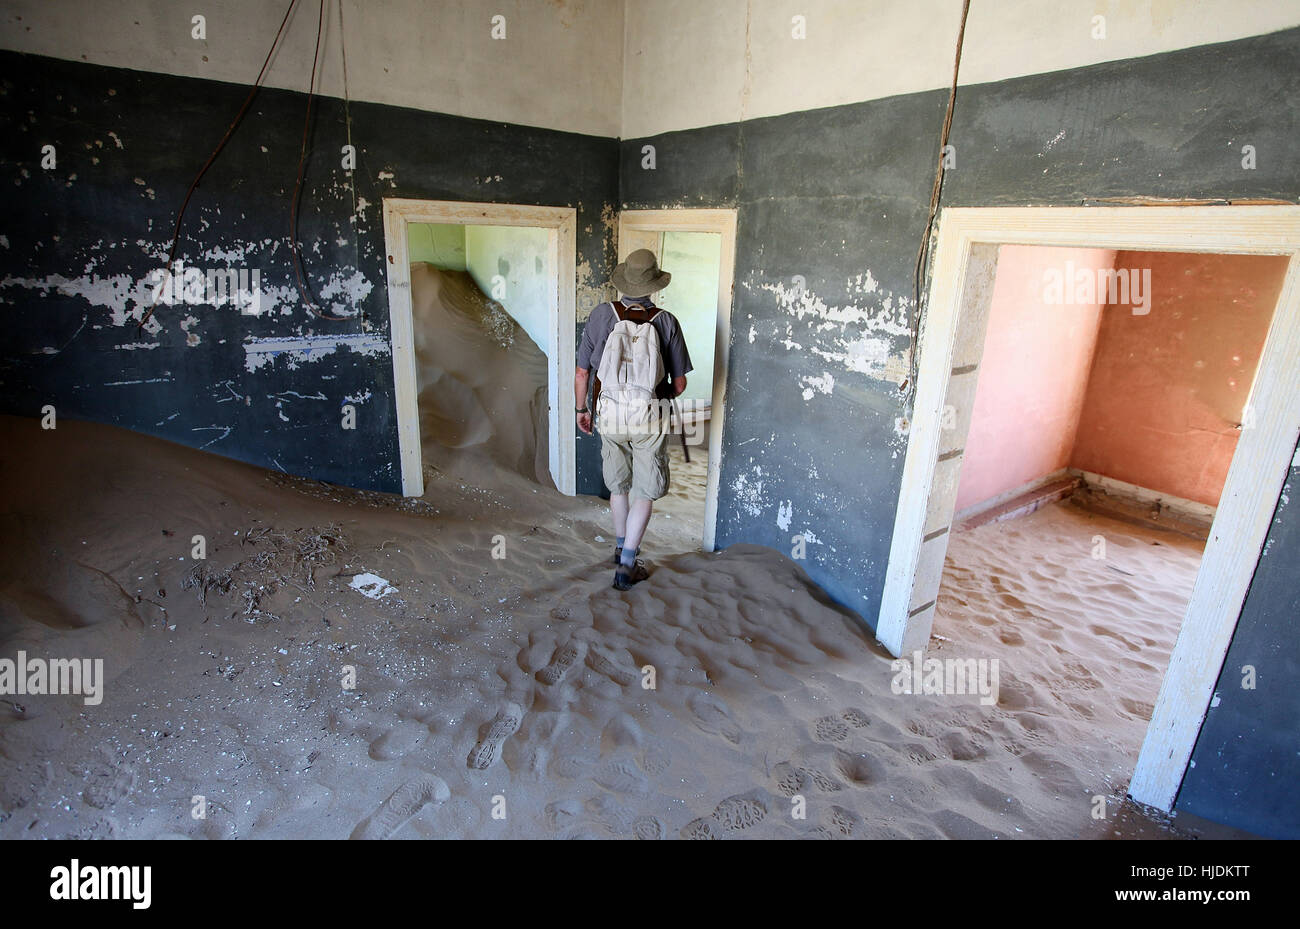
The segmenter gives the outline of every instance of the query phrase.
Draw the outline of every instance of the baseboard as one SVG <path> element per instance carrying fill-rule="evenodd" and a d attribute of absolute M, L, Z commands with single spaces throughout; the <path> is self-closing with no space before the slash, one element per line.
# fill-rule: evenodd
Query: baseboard
<path fill-rule="evenodd" d="M 1051 502 L 1067 499 L 1084 509 L 1153 528 L 1166 529 L 1204 540 L 1216 513 L 1215 507 L 1077 468 L 1066 467 L 954 513 L 953 527 L 965 531 L 985 524 L 1024 516 Z"/>
<path fill-rule="evenodd" d="M 966 531 L 988 523 L 1004 521 L 1025 516 L 1049 504 L 1069 498 L 1080 489 L 1082 482 L 1080 478 L 1064 473 L 1059 474 L 1046 480 L 1036 480 L 1010 498 L 994 506 L 980 506 L 976 512 L 961 519 L 957 526 L 960 531 Z"/>
<path fill-rule="evenodd" d="M 960 523 L 973 520 L 982 515 L 1026 494 L 1030 494 L 1047 485 L 1066 478 L 1069 474 L 1069 468 L 1062 468 L 990 498 L 973 504 L 954 514 L 952 521 L 954 525 Z"/>
<path fill-rule="evenodd" d="M 1217 507 L 1140 486 L 1096 473 L 1069 467 L 1069 473 L 1082 479 L 1087 488 L 1095 492 L 1099 492 L 1124 504 L 1152 511 L 1154 518 L 1169 517 L 1207 529 L 1213 521 Z"/>

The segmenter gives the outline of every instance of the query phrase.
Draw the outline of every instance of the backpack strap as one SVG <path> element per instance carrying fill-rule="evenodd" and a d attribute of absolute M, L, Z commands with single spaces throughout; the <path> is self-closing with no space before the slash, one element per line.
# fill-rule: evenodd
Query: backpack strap
<path fill-rule="evenodd" d="M 628 308 L 621 300 L 610 301 L 619 321 L 628 320 L 641 324 L 651 322 L 663 308 L 656 306 L 647 311 L 639 307 L 635 309 Z"/>

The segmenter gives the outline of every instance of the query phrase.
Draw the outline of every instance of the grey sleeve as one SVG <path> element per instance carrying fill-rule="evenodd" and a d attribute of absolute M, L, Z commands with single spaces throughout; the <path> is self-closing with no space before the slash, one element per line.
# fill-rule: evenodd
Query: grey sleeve
<path fill-rule="evenodd" d="M 665 349 L 665 353 L 668 363 L 668 373 L 671 378 L 682 377 L 694 369 L 690 357 L 679 322 L 673 316 L 671 330 Z"/>
<path fill-rule="evenodd" d="M 593 310 L 584 327 L 583 336 L 579 345 L 576 357 L 576 368 L 592 369 L 593 354 L 597 345 L 603 342 L 608 336 L 608 332 L 612 327 L 606 325 L 604 310 L 608 304 L 602 304 Z"/>

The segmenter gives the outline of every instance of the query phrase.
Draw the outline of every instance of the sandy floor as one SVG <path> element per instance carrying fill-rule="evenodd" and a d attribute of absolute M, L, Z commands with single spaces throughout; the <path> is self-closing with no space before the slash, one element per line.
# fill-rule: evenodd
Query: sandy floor
<path fill-rule="evenodd" d="M 1067 791 L 1122 792 L 1131 775 L 1200 564 L 1203 543 L 1174 532 L 1149 529 L 1088 512 L 1068 502 L 1053 503 L 1029 515 L 955 534 L 950 542 L 933 631 L 932 654 L 937 657 L 978 655 L 999 659 L 1002 678 L 1000 703 L 989 720 L 960 720 L 979 729 L 990 724 L 1033 775 L 1049 783 L 1060 778 Z M 1065 758 L 1057 754 L 1062 746 L 1073 747 Z M 956 739 L 961 726 L 946 733 Z"/>
<path fill-rule="evenodd" d="M 411 271 L 426 492 L 422 501 L 354 491 L 269 472 L 119 430 L 63 420 L 52 432 L 32 421 L 0 417 L 0 657 L 103 658 L 107 682 L 100 706 L 73 695 L 0 696 L 0 837 L 811 837 L 1045 837 L 1178 834 L 1121 799 L 1196 569 L 1197 544 L 1056 505 L 1017 521 L 985 526 L 954 538 L 932 644 L 932 656 L 998 660 L 999 699 L 896 693 L 896 669 L 859 619 L 829 602 L 798 565 L 773 550 L 740 544 L 718 554 L 701 552 L 707 447 L 697 445 L 691 464 L 671 445 L 673 483 L 641 547 L 652 576 L 626 594 L 611 589 L 613 533 L 603 501 L 560 496 L 547 476 L 545 355 L 466 275 L 416 264 Z M 1108 819 L 1091 818 L 1097 795 L 1109 798 Z M 1093 536 L 1106 538 L 1106 559 L 1091 558 Z"/>
<path fill-rule="evenodd" d="M 625 595 L 610 588 L 609 532 L 600 500 L 565 498 L 516 474 L 497 474 L 487 489 L 431 470 L 424 502 L 351 491 L 271 473 L 112 428 L 67 422 L 45 433 L 33 421 L 0 418 L 0 545 L 0 655 L 105 657 L 109 681 L 100 707 L 72 696 L 5 698 L 0 703 L 0 837 L 122 836 L 253 837 L 896 837 L 1177 835 L 1119 800 L 1177 621 L 1150 575 L 1167 570 L 1170 590 L 1192 575 L 1193 551 L 1058 507 L 957 538 L 935 653 L 1002 658 L 1002 701 L 984 708 L 970 698 L 892 694 L 890 659 L 785 556 L 756 546 L 668 556 L 663 535 L 649 541 L 652 578 Z M 351 586 L 368 571 L 394 589 L 376 600 Z M 1110 540 L 1108 561 L 1091 561 L 1086 542 L 1097 531 Z M 1108 821 L 1090 818 L 1094 794 L 1112 798 Z M 1002 559 L 1002 580 L 980 578 L 992 550 Z M 205 534 L 209 558 L 196 568 L 190 538 Z M 206 797 L 206 818 L 192 818 L 195 796 Z M 1054 600 L 1069 578 L 1071 601 Z"/>

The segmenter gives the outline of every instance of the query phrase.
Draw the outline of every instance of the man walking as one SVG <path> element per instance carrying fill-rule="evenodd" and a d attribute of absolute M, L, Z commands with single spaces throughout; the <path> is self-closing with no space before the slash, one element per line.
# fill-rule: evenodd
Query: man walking
<path fill-rule="evenodd" d="M 660 270 L 653 252 L 639 248 L 618 265 L 610 278 L 621 299 L 595 307 L 586 324 L 577 356 L 574 387 L 578 428 L 590 435 L 593 431 L 593 417 L 588 394 L 595 394 L 595 426 L 600 430 L 603 477 L 608 489 L 616 539 L 614 588 L 626 590 L 649 574 L 636 556 L 651 516 L 653 503 L 667 492 L 670 479 L 667 441 L 672 422 L 668 403 L 686 389 L 686 374 L 693 369 L 678 320 L 670 313 L 654 305 L 651 295 L 667 286 L 672 275 Z M 597 373 L 593 384 L 591 373 L 594 366 Z"/>

